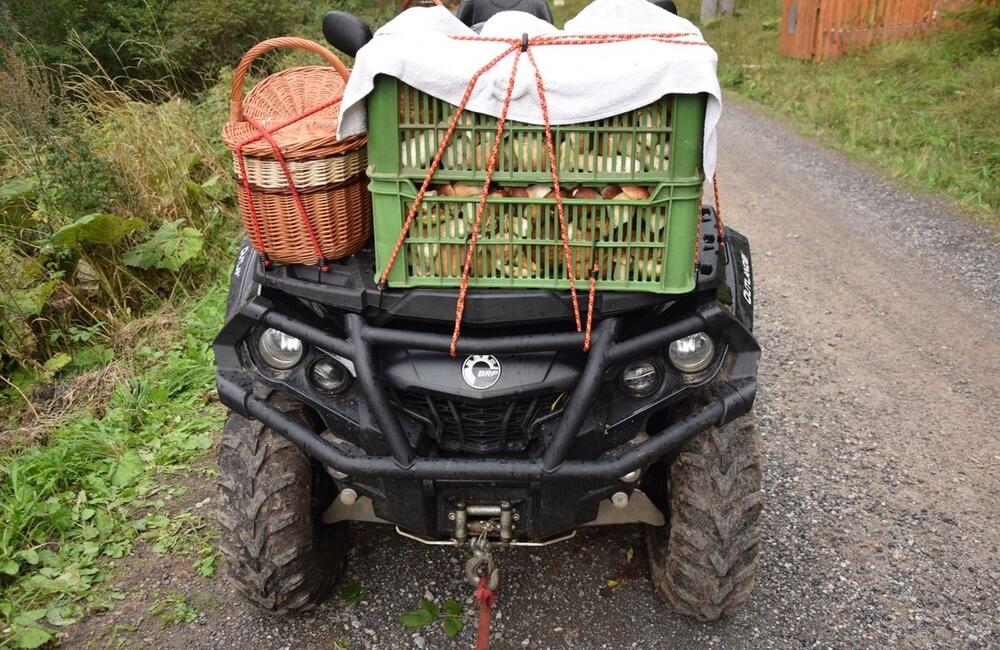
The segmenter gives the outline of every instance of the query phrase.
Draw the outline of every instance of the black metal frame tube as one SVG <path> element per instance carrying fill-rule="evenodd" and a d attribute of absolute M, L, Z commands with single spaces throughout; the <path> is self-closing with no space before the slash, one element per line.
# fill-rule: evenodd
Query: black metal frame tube
<path fill-rule="evenodd" d="M 721 309 L 713 303 L 702 307 L 693 314 L 668 325 L 625 341 L 614 344 L 609 352 L 609 359 L 612 364 L 631 359 L 644 353 L 654 350 L 675 340 L 689 335 L 706 328 L 709 319 L 716 316 L 713 312 L 717 311 L 721 313 Z"/>
<path fill-rule="evenodd" d="M 369 409 L 376 421 L 393 457 L 395 464 L 401 468 L 408 468 L 412 466 L 415 453 L 390 406 L 384 392 L 375 377 L 375 367 L 370 348 L 363 336 L 364 322 L 360 315 L 348 314 L 346 320 L 349 335 L 354 344 L 354 359 L 357 378 L 367 399 Z"/>
<path fill-rule="evenodd" d="M 481 353 L 500 354 L 576 349 L 582 349 L 584 341 L 584 334 L 578 332 L 542 334 L 520 337 L 467 337 L 458 339 L 457 354 L 477 354 Z M 451 336 L 397 330 L 375 327 L 365 327 L 364 334 L 366 341 L 374 345 L 391 345 L 404 346 L 410 349 L 443 352 L 450 351 Z"/>
<path fill-rule="evenodd" d="M 354 354 L 354 348 L 350 341 L 337 337 L 323 330 L 283 314 L 272 309 L 268 309 L 259 319 L 265 326 L 277 329 L 288 334 L 312 343 L 323 349 L 348 358 L 352 358 Z"/>
<path fill-rule="evenodd" d="M 613 334 L 618 324 L 617 319 L 610 319 L 601 322 L 594 331 L 586 364 L 576 387 L 571 394 L 556 431 L 546 446 L 543 456 L 543 466 L 546 471 L 552 471 L 564 461 L 575 439 L 579 429 L 589 409 L 590 404 L 601 385 L 608 359 L 608 353 L 612 345 Z"/>
<path fill-rule="evenodd" d="M 632 471 L 646 466 L 674 450 L 690 437 L 732 415 L 744 413 L 751 407 L 746 398 L 755 392 L 756 380 L 748 377 L 740 386 L 722 390 L 718 398 L 696 412 L 681 419 L 621 455 L 581 461 L 569 460 L 550 470 L 539 460 L 415 458 L 409 466 L 401 466 L 390 456 L 358 456 L 345 453 L 301 424 L 289 418 L 273 405 L 253 395 L 231 380 L 219 377 L 219 392 L 224 402 L 278 432 L 325 465 L 348 475 L 389 478 L 458 480 L 528 481 L 615 480 Z"/>

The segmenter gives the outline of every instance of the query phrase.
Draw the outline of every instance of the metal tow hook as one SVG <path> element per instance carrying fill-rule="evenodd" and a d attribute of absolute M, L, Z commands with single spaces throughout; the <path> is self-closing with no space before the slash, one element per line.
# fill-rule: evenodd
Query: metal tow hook
<path fill-rule="evenodd" d="M 491 551 L 489 542 L 486 537 L 483 533 L 469 543 L 473 554 L 465 563 L 465 572 L 467 580 L 471 585 L 478 587 L 481 576 L 489 576 L 487 587 L 491 590 L 496 590 L 499 583 L 499 570 L 496 566 L 495 559 Z"/>

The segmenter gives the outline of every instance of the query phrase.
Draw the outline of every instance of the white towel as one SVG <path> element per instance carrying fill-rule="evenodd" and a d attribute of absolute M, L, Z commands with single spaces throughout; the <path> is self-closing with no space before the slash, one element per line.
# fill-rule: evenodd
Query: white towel
<path fill-rule="evenodd" d="M 716 126 L 721 115 L 721 91 L 716 75 L 717 53 L 707 45 L 686 45 L 646 39 L 618 43 L 585 45 L 536 46 L 532 49 L 544 81 L 551 124 L 558 125 L 594 121 L 646 106 L 667 94 L 709 94 L 705 121 L 703 169 L 710 178 L 716 167 Z M 364 99 L 373 90 L 375 75 L 383 74 L 403 80 L 412 87 L 457 106 L 475 72 L 509 46 L 504 43 L 454 40 L 451 35 L 476 35 L 442 6 L 408 9 L 377 31 L 372 41 L 359 51 L 343 100 L 338 136 L 342 138 L 366 131 Z M 643 0 L 595 0 L 561 30 L 524 12 L 502 12 L 493 16 L 483 27 L 481 35 L 519 38 L 526 32 L 529 36 L 640 33 L 686 33 L 694 36 L 678 40 L 702 41 L 700 32 L 692 23 Z M 500 114 L 514 58 L 512 54 L 481 77 L 467 104 L 468 110 L 496 116 Z M 521 57 L 508 116 L 511 120 L 535 124 L 543 124 L 533 68 L 525 55 Z"/>

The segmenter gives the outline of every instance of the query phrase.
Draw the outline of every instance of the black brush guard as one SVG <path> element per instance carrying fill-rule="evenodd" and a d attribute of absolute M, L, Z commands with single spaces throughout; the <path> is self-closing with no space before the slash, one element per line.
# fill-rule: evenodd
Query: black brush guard
<path fill-rule="evenodd" d="M 373 348 L 383 345 L 438 352 L 449 351 L 450 336 L 373 326 L 357 313 L 345 314 L 346 337 L 329 332 L 315 319 L 290 316 L 261 296 L 250 299 L 227 323 L 213 345 L 219 369 L 217 379 L 220 399 L 226 406 L 275 430 L 324 465 L 353 478 L 526 482 L 614 481 L 636 469 L 643 468 L 675 450 L 690 437 L 714 425 L 722 425 L 750 411 L 756 392 L 756 368 L 760 353 L 758 344 L 736 316 L 714 299 L 704 303 L 684 318 L 632 338 L 618 341 L 621 321 L 613 316 L 596 324 L 589 354 L 556 429 L 537 459 L 419 457 L 405 434 L 378 375 Z M 724 376 L 710 385 L 711 399 L 702 408 L 649 435 L 645 442 L 613 449 L 592 460 L 567 459 L 588 409 L 610 369 L 698 331 L 708 332 L 730 357 Z M 353 361 L 359 387 L 372 412 L 390 455 L 381 456 L 358 453 L 356 447 L 331 443 L 254 394 L 254 380 L 241 363 L 240 347 L 261 326 L 275 328 L 299 338 L 317 349 Z M 583 333 L 571 332 L 523 336 L 463 337 L 458 341 L 458 354 L 498 354 L 582 349 Z"/>

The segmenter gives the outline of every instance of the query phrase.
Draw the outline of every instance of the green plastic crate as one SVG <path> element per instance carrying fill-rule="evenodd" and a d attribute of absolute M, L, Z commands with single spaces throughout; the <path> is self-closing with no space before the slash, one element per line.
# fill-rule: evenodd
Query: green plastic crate
<path fill-rule="evenodd" d="M 508 120 L 492 184 L 497 195 L 489 197 L 470 277 L 470 287 L 569 288 L 568 270 L 572 269 L 578 285 L 586 285 L 592 260 L 599 262 L 598 289 L 682 294 L 694 288 L 696 241 L 704 176 L 701 167 L 705 95 L 672 95 L 634 111 L 595 122 L 552 127 L 562 189 L 585 187 L 599 191 L 610 186 L 639 186 L 649 194 L 648 200 L 562 199 L 571 249 L 570 265 L 566 265 L 554 198 L 519 198 L 500 195 L 496 190 L 552 184 L 543 127 Z M 389 77 L 379 77 L 368 103 L 368 141 L 370 189 L 373 197 L 377 275 L 384 269 L 406 217 L 456 108 Z M 478 198 L 432 195 L 426 195 L 387 281 L 391 287 L 446 287 L 459 285 Z M 496 118 L 467 111 L 462 117 L 433 181 L 434 185 L 461 183 L 481 188 L 496 129 Z"/>

